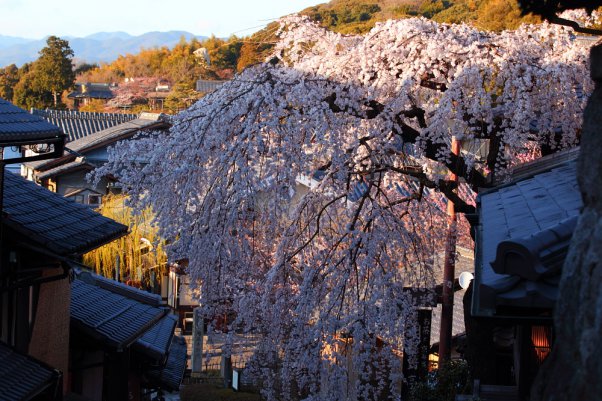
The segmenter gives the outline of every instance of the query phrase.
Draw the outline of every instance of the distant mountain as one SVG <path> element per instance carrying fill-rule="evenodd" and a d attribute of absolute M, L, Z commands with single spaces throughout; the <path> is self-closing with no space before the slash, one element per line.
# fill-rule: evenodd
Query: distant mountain
<path fill-rule="evenodd" d="M 132 38 L 133 36 L 125 32 L 121 31 L 116 31 L 118 32 L 100 32 L 89 35 L 84 38 L 86 39 L 99 40 L 99 41 L 115 39 L 121 39 L 126 40 Z"/>
<path fill-rule="evenodd" d="M 28 39 L 24 38 L 1 35 L 0 36 L 0 49 L 4 49 L 4 48 L 16 45 L 19 45 L 30 42 L 35 41 L 34 39 Z"/>
<path fill-rule="evenodd" d="M 202 40 L 207 36 L 197 36 L 191 33 L 183 31 L 171 31 L 167 32 L 150 32 L 137 36 L 130 35 L 124 32 L 99 32 L 82 38 L 64 37 L 68 40 L 77 60 L 88 62 L 111 62 L 121 55 L 138 53 L 141 48 L 150 48 L 166 46 L 173 47 L 183 37 L 188 41 L 195 37 Z M 46 39 L 34 40 L 0 35 L 0 66 L 6 66 L 14 63 L 18 66 L 36 60 L 39 56 L 38 52 L 46 45 Z"/>

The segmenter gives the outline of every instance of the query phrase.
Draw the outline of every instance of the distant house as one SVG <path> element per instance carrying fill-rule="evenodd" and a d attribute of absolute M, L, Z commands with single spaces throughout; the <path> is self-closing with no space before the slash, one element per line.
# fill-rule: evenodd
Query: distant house
<path fill-rule="evenodd" d="M 113 146 L 119 141 L 129 139 L 138 134 L 155 130 L 165 130 L 169 128 L 170 124 L 166 116 L 161 114 L 143 113 L 136 118 L 100 131 L 95 132 L 67 143 L 67 150 L 60 158 L 41 162 L 25 163 L 22 169 L 22 175 L 41 184 L 45 187 L 66 197 L 72 198 L 76 201 L 95 207 L 100 206 L 100 197 L 110 192 L 119 192 L 119 188 L 111 177 L 104 177 L 95 187 L 85 179 L 86 174 L 95 168 L 104 164 L 108 159 L 108 147 Z"/>
<path fill-rule="evenodd" d="M 171 83 L 166 79 L 160 79 L 157 83 L 155 90 L 157 92 L 169 92 L 171 89 Z"/>
<path fill-rule="evenodd" d="M 507 386 L 515 389 L 515 399 L 527 399 L 531 385 L 539 368 L 549 353 L 554 339 L 553 312 L 558 296 L 558 284 L 570 242 L 582 204 L 576 176 L 577 149 L 542 158 L 514 169 L 510 181 L 479 194 L 477 201 L 478 223 L 475 227 L 476 236 L 475 277 L 466 299 L 471 317 L 467 319 L 468 353 L 474 367 L 476 377 L 482 384 Z"/>
<path fill-rule="evenodd" d="M 171 84 L 168 80 L 162 79 L 157 82 L 157 84 L 153 91 L 147 93 L 148 103 L 151 110 L 163 110 L 164 108 L 165 101 L 172 93 L 172 89 Z"/>
<path fill-rule="evenodd" d="M 209 66 L 211 65 L 210 58 L 207 48 L 202 47 L 198 49 L 196 49 L 193 53 L 194 55 L 200 63 Z"/>
<path fill-rule="evenodd" d="M 228 81 L 206 80 L 204 80 L 200 79 L 196 81 L 196 91 L 205 94 L 210 93 L 218 89 L 223 83 Z"/>
<path fill-rule="evenodd" d="M 75 90 L 68 94 L 68 98 L 73 100 L 73 107 L 77 109 L 88 104 L 93 100 L 100 100 L 106 103 L 107 102 L 114 97 L 114 95 L 109 84 L 103 83 L 75 83 Z"/>
<path fill-rule="evenodd" d="M 171 95 L 171 92 L 154 91 L 147 93 L 148 105 L 151 110 L 164 110 L 165 102 L 167 98 Z"/>
<path fill-rule="evenodd" d="M 182 260 L 177 263 L 171 265 L 168 276 L 163 278 L 162 282 L 167 284 L 162 286 L 163 294 L 166 298 L 168 304 L 174 311 L 178 317 L 178 325 L 186 333 L 192 333 L 193 317 L 193 310 L 200 305 L 199 295 L 193 292 L 190 279 L 185 270 L 188 265 L 188 260 Z M 217 325 L 221 328 L 222 322 Z"/>

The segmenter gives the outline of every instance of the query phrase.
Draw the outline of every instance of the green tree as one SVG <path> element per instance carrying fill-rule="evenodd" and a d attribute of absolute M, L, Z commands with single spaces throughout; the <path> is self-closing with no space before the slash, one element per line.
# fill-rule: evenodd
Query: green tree
<path fill-rule="evenodd" d="M 40 91 L 36 81 L 36 74 L 34 70 L 30 70 L 22 74 L 18 82 L 14 87 L 12 102 L 20 107 L 27 109 L 34 108 L 44 108 L 51 107 L 53 103 L 52 95 L 50 92 Z"/>
<path fill-rule="evenodd" d="M 34 64 L 35 78 L 35 84 L 39 92 L 49 92 L 53 98 L 55 108 L 59 101 L 62 92 L 72 87 L 75 80 L 75 75 L 72 61 L 74 54 L 67 41 L 55 36 L 50 36 L 47 40 L 47 45 L 39 52 L 40 56 Z"/>
<path fill-rule="evenodd" d="M 240 56 L 240 51 L 243 44 L 237 37 L 233 35 L 224 43 L 213 51 L 210 51 L 211 62 L 216 68 L 220 69 L 224 69 L 229 68 L 235 70 L 237 65 L 238 60 Z"/>
<path fill-rule="evenodd" d="M 175 85 L 174 89 L 166 99 L 164 105 L 165 109 L 171 113 L 177 113 L 190 106 L 194 101 L 198 100 L 202 96 L 190 86 L 185 84 L 180 83 L 180 84 Z"/>
<path fill-rule="evenodd" d="M 99 65 L 95 63 L 89 64 L 91 63 L 84 63 L 86 62 L 79 64 L 74 70 L 75 75 L 77 76 L 81 74 L 84 74 L 99 68 Z"/>
<path fill-rule="evenodd" d="M 19 79 L 19 71 L 15 64 L 12 64 L 8 66 L 0 69 L 0 98 L 2 98 L 10 101 L 13 97 L 13 90 L 14 86 L 18 83 Z"/>

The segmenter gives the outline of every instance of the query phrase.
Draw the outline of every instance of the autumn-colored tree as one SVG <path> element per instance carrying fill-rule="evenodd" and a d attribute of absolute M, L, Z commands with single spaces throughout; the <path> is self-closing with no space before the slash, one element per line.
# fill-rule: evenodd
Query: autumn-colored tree
<path fill-rule="evenodd" d="M 86 105 L 79 107 L 79 111 L 86 112 L 104 112 L 105 110 L 105 101 L 104 101 L 100 99 L 90 99 L 90 100 Z"/>
<path fill-rule="evenodd" d="M 95 68 L 85 71 L 79 72 L 76 76 L 76 81 L 79 82 L 104 83 L 113 83 L 120 82 L 124 77 L 123 72 L 113 67 L 113 63 L 102 63 Z"/>
<path fill-rule="evenodd" d="M 541 22 L 541 18 L 532 15 L 526 16 L 522 16 L 520 7 L 516 1 L 498 0 L 490 0 L 482 6 L 474 24 L 481 29 L 496 31 L 500 31 L 506 29 L 516 29 L 522 23 L 537 23 Z"/>
<path fill-rule="evenodd" d="M 278 29 L 278 24 L 274 22 L 271 23 L 265 28 L 255 33 L 248 38 L 243 40 L 243 44 L 240 50 L 240 56 L 237 62 L 236 69 L 240 73 L 245 67 L 265 61 L 267 56 L 273 48 L 277 40 L 276 33 Z"/>
<path fill-rule="evenodd" d="M 0 69 L 0 98 L 11 101 L 13 98 L 14 86 L 18 83 L 19 79 L 19 71 L 15 64 L 12 64 L 8 66 Z"/>

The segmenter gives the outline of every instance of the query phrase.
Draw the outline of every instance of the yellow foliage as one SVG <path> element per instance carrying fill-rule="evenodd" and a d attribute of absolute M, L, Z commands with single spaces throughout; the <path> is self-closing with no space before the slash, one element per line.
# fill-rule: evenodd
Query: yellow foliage
<path fill-rule="evenodd" d="M 149 279 L 151 271 L 155 271 L 157 278 L 165 271 L 167 259 L 163 247 L 163 241 L 157 234 L 157 228 L 152 225 L 153 213 L 149 208 L 138 214 L 134 214 L 131 208 L 125 206 L 125 197 L 121 195 L 108 195 L 103 198 L 102 206 L 100 213 L 104 216 L 112 219 L 129 227 L 129 233 L 125 236 L 84 255 L 83 262 L 105 277 L 115 278 L 116 264 L 119 263 L 119 281 L 133 280 L 131 281 L 141 282 Z"/>
<path fill-rule="evenodd" d="M 104 112 L 105 110 L 105 103 L 103 100 L 99 99 L 91 99 L 86 105 L 79 107 L 79 111 L 88 112 Z"/>
<path fill-rule="evenodd" d="M 518 28 L 521 23 L 540 23 L 541 19 L 532 15 L 522 16 L 520 8 L 516 0 L 491 0 L 484 3 L 479 12 L 475 25 L 478 28 L 493 31 L 499 31 Z"/>

